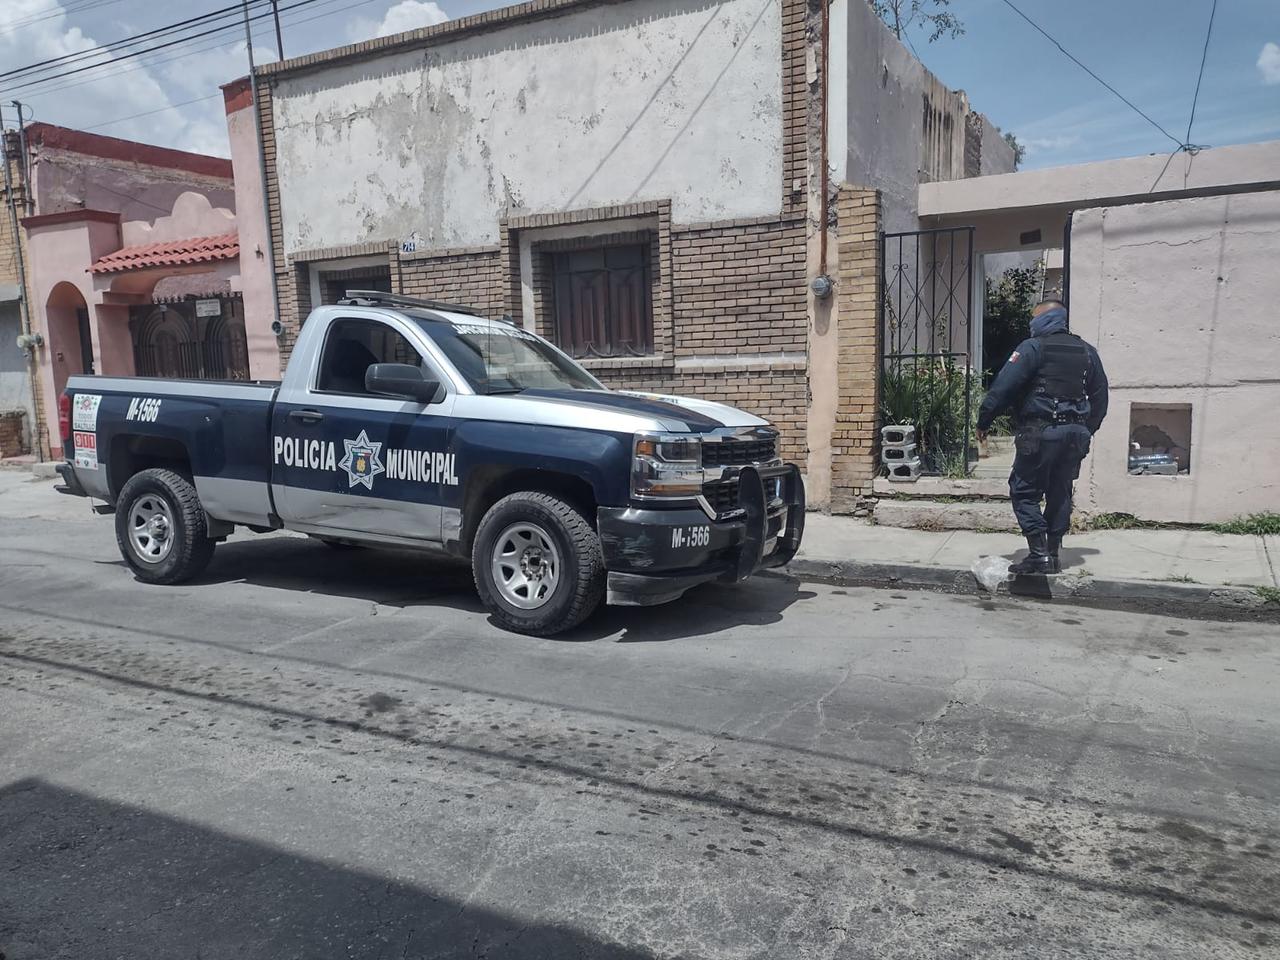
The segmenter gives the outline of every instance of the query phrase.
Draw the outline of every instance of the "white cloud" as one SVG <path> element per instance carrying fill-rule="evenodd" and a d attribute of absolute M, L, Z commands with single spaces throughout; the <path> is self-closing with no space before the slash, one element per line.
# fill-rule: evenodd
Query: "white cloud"
<path fill-rule="evenodd" d="M 1280 45 L 1274 42 L 1266 42 L 1262 48 L 1256 64 L 1265 85 L 1275 85 L 1280 84 Z"/>
<path fill-rule="evenodd" d="M 1022 142 L 1026 148 L 1028 157 L 1041 157 L 1062 152 L 1080 143 L 1080 136 L 1072 134 L 1064 134 L 1029 138 Z"/>
<path fill-rule="evenodd" d="M 445 22 L 450 19 L 437 3 L 426 0 L 401 0 L 388 9 L 380 22 L 367 18 L 356 18 L 349 24 L 348 33 L 351 39 L 356 42 L 378 37 L 383 37 Z"/>
<path fill-rule="evenodd" d="M 224 112 L 218 86 L 248 72 L 243 42 L 211 50 L 183 52 L 181 47 L 159 55 L 170 62 L 145 65 L 135 60 L 75 74 L 34 87 L 3 89 L 3 100 L 18 99 L 32 106 L 37 120 L 142 142 L 226 156 L 228 152 Z M 6 0 L 0 7 L 0 63 L 11 65 L 33 63 L 93 49 L 102 42 L 69 23 L 66 8 L 49 0 Z M 112 58 L 111 53 L 99 53 L 67 65 L 64 70 L 75 69 Z M 255 55 L 274 60 L 272 52 L 255 48 Z M 180 108 L 173 105 L 207 97 Z"/>

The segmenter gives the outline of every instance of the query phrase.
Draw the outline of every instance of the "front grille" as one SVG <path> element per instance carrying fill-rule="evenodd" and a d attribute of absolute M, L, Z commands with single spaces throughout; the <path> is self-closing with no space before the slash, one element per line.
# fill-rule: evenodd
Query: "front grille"
<path fill-rule="evenodd" d="M 738 482 L 736 478 L 732 480 L 710 482 L 703 484 L 703 494 L 713 512 L 718 516 L 736 509 L 738 505 Z"/>
<path fill-rule="evenodd" d="M 769 437 L 761 439 L 731 439 L 718 442 L 703 443 L 703 467 L 747 466 L 772 461 L 776 456 L 776 437 Z"/>

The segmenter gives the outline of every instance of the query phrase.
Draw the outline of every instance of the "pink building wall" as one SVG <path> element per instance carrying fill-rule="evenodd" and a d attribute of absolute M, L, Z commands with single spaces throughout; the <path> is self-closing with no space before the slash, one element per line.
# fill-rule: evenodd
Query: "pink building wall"
<path fill-rule="evenodd" d="M 246 78 L 224 86 L 224 94 L 232 164 L 235 171 L 235 199 L 240 242 L 240 270 L 239 287 L 244 301 L 245 323 L 251 376 L 256 379 L 277 379 L 282 375 L 278 340 L 270 327 L 275 318 L 275 292 L 273 287 L 266 231 L 265 209 L 256 132 L 249 82 Z"/>
<path fill-rule="evenodd" d="M 26 128 L 35 214 L 22 220 L 27 237 L 28 281 L 33 330 L 45 340 L 36 353 L 43 422 L 33 429 L 34 446 L 43 454 L 56 455 L 61 446 L 56 404 L 69 376 L 83 371 L 76 307 L 87 310 L 96 373 L 108 375 L 134 374 L 132 339 L 128 325 L 129 304 L 149 293 L 163 274 L 130 279 L 95 278 L 88 269 L 99 258 L 133 242 L 143 242 L 158 221 L 164 222 L 155 239 L 177 239 L 161 233 L 191 229 L 185 237 L 235 232 L 235 192 L 230 161 L 37 123 Z M 202 269 L 227 272 L 226 264 Z"/>

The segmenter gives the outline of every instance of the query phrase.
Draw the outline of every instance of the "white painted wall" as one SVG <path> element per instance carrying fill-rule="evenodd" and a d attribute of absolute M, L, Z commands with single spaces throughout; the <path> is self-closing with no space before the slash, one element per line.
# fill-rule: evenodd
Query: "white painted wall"
<path fill-rule="evenodd" d="M 781 14 L 779 0 L 630 0 L 424 47 L 278 80 L 274 108 L 285 252 L 405 237 L 415 230 L 436 248 L 495 243 L 499 217 L 671 198 L 675 223 L 779 214 L 782 201 Z"/>
<path fill-rule="evenodd" d="M 1074 215 L 1071 245 L 1071 321 L 1073 330 L 1097 345 L 1111 381 L 1111 413 L 1095 440 L 1078 489 L 1082 509 L 1130 513 L 1148 520 L 1210 523 L 1250 512 L 1280 509 L 1280 313 L 1280 190 L 1084 210 Z M 1188 403 L 1192 405 L 1191 473 L 1174 477 L 1128 477 L 1126 467 L 1130 409 L 1132 403 Z"/>

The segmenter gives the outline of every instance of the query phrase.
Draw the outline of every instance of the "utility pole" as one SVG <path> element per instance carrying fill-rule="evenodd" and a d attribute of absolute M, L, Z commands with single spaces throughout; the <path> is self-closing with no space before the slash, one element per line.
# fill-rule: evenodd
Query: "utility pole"
<path fill-rule="evenodd" d="M 278 59 L 281 61 L 285 60 L 284 55 L 281 29 L 278 6 L 278 0 L 270 0 L 273 14 L 275 31 L 277 43 Z"/>
<path fill-rule="evenodd" d="M 16 188 L 12 178 L 8 136 L 0 129 L 0 161 L 4 165 L 3 178 L 8 202 L 16 263 L 18 268 L 20 321 L 23 334 L 30 338 L 33 332 L 33 327 L 21 233 Z M 45 457 L 44 429 L 39 416 L 39 367 L 38 348 L 33 344 L 27 350 L 28 373 L 31 396 L 31 408 L 32 422 L 30 432 L 36 456 L 43 461 Z M 18 166 L 22 181 L 22 215 L 31 213 L 30 171 L 25 128 L 24 104 L 14 99 L 11 103 L 17 113 L 18 129 L 15 136 Z"/>

